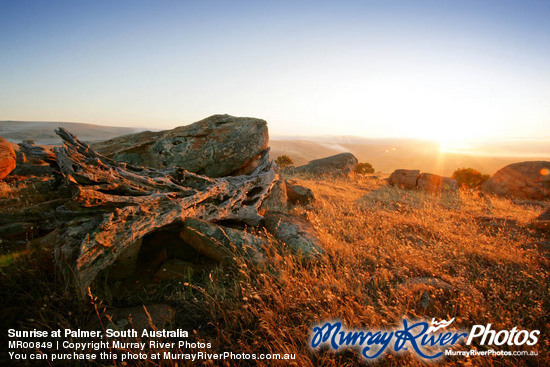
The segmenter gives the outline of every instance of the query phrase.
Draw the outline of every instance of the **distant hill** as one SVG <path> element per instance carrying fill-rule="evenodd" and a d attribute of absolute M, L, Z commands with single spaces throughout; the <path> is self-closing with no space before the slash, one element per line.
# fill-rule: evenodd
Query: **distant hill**
<path fill-rule="evenodd" d="M 550 140 L 526 141 L 522 143 L 515 141 L 513 145 L 509 141 L 482 143 L 470 152 L 441 152 L 439 144 L 429 141 L 406 139 L 373 139 L 353 137 L 324 137 L 310 140 L 287 139 L 279 140 L 275 138 L 270 140 L 271 156 L 275 158 L 281 155 L 288 155 L 293 159 L 296 165 L 304 164 L 313 159 L 324 157 L 344 152 L 351 152 L 362 162 L 370 162 L 376 170 L 385 173 L 390 173 L 397 168 L 418 169 L 425 172 L 447 175 L 451 175 L 456 169 L 464 167 L 472 167 L 484 173 L 492 174 L 506 165 L 517 162 L 532 160 L 550 160 Z"/>
<path fill-rule="evenodd" d="M 288 154 L 298 166 L 311 160 L 349 151 L 358 157 L 359 161 L 371 163 L 378 172 L 389 173 L 398 168 L 419 169 L 424 172 L 449 175 L 457 169 L 463 167 L 472 167 L 484 173 L 492 174 L 504 166 L 511 163 L 530 160 L 550 160 L 550 139 L 533 139 L 529 140 L 515 139 L 480 142 L 469 151 L 441 153 L 439 144 L 433 142 L 409 139 L 380 139 L 339 136 L 326 136 L 324 137 L 272 137 L 270 141 L 272 158 Z M 97 142 L 128 134 L 135 133 L 146 129 L 106 126 L 80 123 L 52 122 L 0 121 L 0 136 L 15 143 L 25 140 L 32 140 L 39 145 L 54 145 L 62 143 L 54 131 L 57 127 L 64 127 L 84 141 L 89 142 Z"/>
<path fill-rule="evenodd" d="M 0 136 L 10 141 L 18 143 L 24 140 L 32 140 L 37 144 L 44 145 L 61 144 L 61 139 L 55 134 L 54 130 L 59 127 L 65 128 L 77 136 L 83 141 L 92 142 L 106 140 L 118 136 L 142 131 L 145 129 L 106 126 L 80 123 L 66 122 L 13 121 L 0 121 Z"/>

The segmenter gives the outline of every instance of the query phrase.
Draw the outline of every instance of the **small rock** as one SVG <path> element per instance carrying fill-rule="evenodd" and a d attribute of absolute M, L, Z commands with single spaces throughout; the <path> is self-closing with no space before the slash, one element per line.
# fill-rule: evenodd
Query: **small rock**
<path fill-rule="evenodd" d="M 458 182 L 454 179 L 433 174 L 429 173 L 423 173 L 418 176 L 417 183 L 417 188 L 420 190 L 435 194 L 439 194 L 444 192 L 457 193 L 459 188 Z"/>
<path fill-rule="evenodd" d="M 315 200 L 313 192 L 309 188 L 296 184 L 286 181 L 286 189 L 288 201 L 293 204 L 307 204 Z"/>
<path fill-rule="evenodd" d="M 300 254 L 306 258 L 313 258 L 324 254 L 323 244 L 318 237 L 317 233 L 309 221 L 303 218 L 283 212 L 273 211 L 269 211 L 264 215 L 265 225 L 266 229 L 278 240 L 284 243 L 296 254 Z"/>
<path fill-rule="evenodd" d="M 388 179 L 388 184 L 402 188 L 408 189 L 412 189 L 416 188 L 418 178 L 421 171 L 417 170 L 397 169 L 392 173 Z"/>
<path fill-rule="evenodd" d="M 266 243 L 265 240 L 257 236 L 241 231 L 226 227 L 219 226 L 199 219 L 189 218 L 184 221 L 184 227 L 179 236 L 198 252 L 203 255 L 218 261 L 227 261 L 232 262 L 235 256 L 243 256 L 254 263 L 261 263 L 263 260 L 263 247 Z"/>
<path fill-rule="evenodd" d="M 14 150 L 10 143 L 4 139 L 5 138 L 0 137 L 0 180 L 4 179 L 8 175 L 16 168 L 16 155 Z"/>

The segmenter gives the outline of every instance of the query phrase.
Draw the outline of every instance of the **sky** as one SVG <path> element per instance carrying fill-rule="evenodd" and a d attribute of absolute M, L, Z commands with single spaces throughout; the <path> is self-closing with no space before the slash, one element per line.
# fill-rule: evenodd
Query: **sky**
<path fill-rule="evenodd" d="M 550 0 L 366 1 L 208 1 L 97 1 L 0 0 L 0 120 L 63 121 L 164 129 L 187 124 L 218 113 L 267 119 L 271 135 L 299 136 L 334 135 L 417 138 L 444 141 L 473 138 L 550 138 Z"/>

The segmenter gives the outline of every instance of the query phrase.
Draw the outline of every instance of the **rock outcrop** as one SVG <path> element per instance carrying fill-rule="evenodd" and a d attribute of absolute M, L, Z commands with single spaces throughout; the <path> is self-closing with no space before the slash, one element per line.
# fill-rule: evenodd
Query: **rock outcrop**
<path fill-rule="evenodd" d="M 294 168 L 294 172 L 297 173 L 320 175 L 342 175 L 346 176 L 353 173 L 358 163 L 358 159 L 351 153 L 343 153 L 320 159 L 312 160 L 308 164 Z"/>
<path fill-rule="evenodd" d="M 498 171 L 486 182 L 481 186 L 484 192 L 500 196 L 530 199 L 543 199 L 550 198 L 550 162 L 546 161 L 527 161 L 508 165 Z"/>
<path fill-rule="evenodd" d="M 303 218 L 287 213 L 276 211 L 267 211 L 264 216 L 266 229 L 278 240 L 286 244 L 292 252 L 300 255 L 307 259 L 312 259 L 324 254 L 323 244 L 318 237 L 317 233 L 309 221 Z"/>
<path fill-rule="evenodd" d="M 186 126 L 179 127 L 172 130 L 153 132 L 148 131 L 124 136 L 93 145 L 94 150 L 117 161 L 128 163 L 133 165 L 159 169 L 177 167 L 195 173 L 212 177 L 220 177 L 239 174 L 247 174 L 254 170 L 261 154 L 268 148 L 268 133 L 266 121 L 260 119 L 225 115 L 215 115 Z"/>
<path fill-rule="evenodd" d="M 263 260 L 263 247 L 266 241 L 259 237 L 248 233 L 230 228 L 217 225 L 202 220 L 190 218 L 184 221 L 184 229 L 180 232 L 180 237 L 198 252 L 214 260 L 230 262 L 237 256 L 241 256 L 255 263 L 261 263 Z"/>
<path fill-rule="evenodd" d="M 254 171 L 248 175 L 212 178 L 177 169 L 166 169 L 158 170 L 119 163 L 99 154 L 65 130 L 59 128 L 57 132 L 64 141 L 64 146 L 54 149 L 57 164 L 64 182 L 74 194 L 69 206 L 55 208 L 55 215 L 59 222 L 61 240 L 56 244 L 55 253 L 57 262 L 68 280 L 76 280 L 82 295 L 100 272 L 113 264 L 124 250 L 142 237 L 166 227 L 178 224 L 191 217 L 209 222 L 227 221 L 253 226 L 258 225 L 263 219 L 258 211 L 278 177 L 268 157 L 268 151 L 264 150 Z"/>
<path fill-rule="evenodd" d="M 16 165 L 16 155 L 14 150 L 10 143 L 6 140 L 0 136 L 0 180 L 4 179 L 8 175 L 15 169 Z"/>
<path fill-rule="evenodd" d="M 445 192 L 458 192 L 459 187 L 458 183 L 455 179 L 441 176 L 429 173 L 423 173 L 418 176 L 417 182 L 417 188 L 420 190 L 432 193 L 437 194 Z"/>
<path fill-rule="evenodd" d="M 265 199 L 260 208 L 260 213 L 264 213 L 268 210 L 285 210 L 287 206 L 287 187 L 284 179 L 278 179 L 274 184 L 268 197 Z"/>
<path fill-rule="evenodd" d="M 388 179 L 388 183 L 393 186 L 396 186 L 401 188 L 410 189 L 416 188 L 418 178 L 420 174 L 420 170 L 397 169 L 392 173 Z"/>

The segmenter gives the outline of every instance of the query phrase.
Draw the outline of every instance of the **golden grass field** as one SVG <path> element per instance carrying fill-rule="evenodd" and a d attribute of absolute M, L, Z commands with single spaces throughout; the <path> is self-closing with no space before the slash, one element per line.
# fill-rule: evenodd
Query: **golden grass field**
<path fill-rule="evenodd" d="M 423 318 L 456 319 L 453 327 L 469 329 L 474 325 L 491 323 L 494 330 L 514 328 L 542 331 L 536 347 L 515 347 L 515 350 L 537 350 L 539 357 L 447 357 L 436 364 L 447 366 L 550 366 L 550 329 L 549 248 L 535 243 L 548 240 L 548 235 L 531 229 L 529 224 L 549 203 L 515 203 L 507 199 L 480 196 L 474 191 L 461 191 L 459 196 L 441 197 L 389 187 L 382 178 L 364 177 L 329 179 L 294 177 L 299 183 L 313 190 L 317 200 L 310 205 L 292 207 L 291 212 L 309 218 L 325 243 L 327 255 L 318 262 L 309 262 L 295 257 L 272 240 L 267 265 L 254 267 L 243 261 L 236 267 L 218 266 L 190 279 L 158 284 L 156 290 L 143 293 L 133 298 L 117 297 L 112 284 L 98 284 L 91 291 L 95 298 L 83 305 L 66 290 L 53 265 L 50 248 L 26 248 L 2 254 L 0 269 L 3 301 L 2 318 L 4 326 L 45 329 L 85 327 L 98 311 L 101 315 L 104 307 L 123 307 L 131 304 L 168 303 L 177 311 L 173 326 L 192 331 L 190 340 L 212 343 L 211 351 L 242 353 L 289 353 L 297 355 L 295 361 L 260 363 L 254 365 L 333 366 L 354 366 L 365 363 L 356 351 L 349 350 L 338 353 L 311 350 L 308 345 L 312 325 L 325 321 L 339 319 L 349 328 L 387 328 L 397 325 L 404 316 L 411 319 Z M 427 365 L 411 354 L 393 354 L 389 353 L 375 363 L 382 366 Z M 4 200 L 14 197 L 18 192 L 3 182 L 0 191 Z M 249 365 L 249 362 L 232 361 L 231 365 Z M 186 365 L 180 361 L 171 361 L 165 365 Z M 153 360 L 139 364 L 155 366 Z"/>

